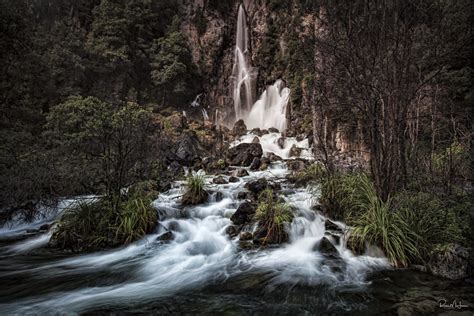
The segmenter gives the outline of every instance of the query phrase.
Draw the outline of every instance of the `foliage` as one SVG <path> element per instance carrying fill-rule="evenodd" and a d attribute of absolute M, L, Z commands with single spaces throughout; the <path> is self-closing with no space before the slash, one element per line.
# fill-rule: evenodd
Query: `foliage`
<path fill-rule="evenodd" d="M 109 199 L 104 197 L 86 201 L 79 201 L 64 211 L 54 232 L 52 238 L 52 244 L 58 247 L 75 251 L 87 251 L 94 250 L 126 244 L 142 238 L 146 234 L 151 232 L 157 224 L 157 212 L 151 205 L 151 199 L 142 196 L 138 195 L 126 196 L 119 198 L 118 208 L 113 207 L 114 202 Z"/>
<path fill-rule="evenodd" d="M 259 203 L 255 215 L 256 219 L 258 220 L 259 226 L 258 230 L 264 233 L 263 244 L 269 244 L 280 243 L 288 241 L 288 233 L 286 232 L 284 224 L 292 222 L 293 215 L 289 206 L 277 198 L 272 189 L 266 189 L 259 194 Z"/>
<path fill-rule="evenodd" d="M 202 203 L 207 199 L 208 193 L 205 188 L 205 175 L 197 173 L 192 173 L 187 176 L 186 183 L 185 193 L 182 197 L 181 201 L 183 205 L 193 205 L 197 204 Z"/>

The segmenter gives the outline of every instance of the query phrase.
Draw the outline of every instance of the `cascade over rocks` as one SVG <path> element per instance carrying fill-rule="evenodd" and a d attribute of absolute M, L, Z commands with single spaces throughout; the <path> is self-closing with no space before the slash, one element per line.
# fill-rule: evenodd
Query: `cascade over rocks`
<path fill-rule="evenodd" d="M 262 146 L 258 143 L 242 143 L 238 145 L 229 149 L 227 153 L 227 157 L 229 161 L 230 165 L 243 166 L 250 166 L 254 158 L 260 158 L 263 153 Z"/>

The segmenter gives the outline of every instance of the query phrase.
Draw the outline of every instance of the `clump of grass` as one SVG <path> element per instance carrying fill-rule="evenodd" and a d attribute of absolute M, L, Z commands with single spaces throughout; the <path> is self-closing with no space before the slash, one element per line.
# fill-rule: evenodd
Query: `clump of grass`
<path fill-rule="evenodd" d="M 181 203 L 184 205 L 195 205 L 207 201 L 208 193 L 205 188 L 205 176 L 201 174 L 195 173 L 188 175 L 186 180 L 185 191 L 184 195 L 182 196 Z"/>
<path fill-rule="evenodd" d="M 285 229 L 284 224 L 292 221 L 293 215 L 289 206 L 275 196 L 273 190 L 269 189 L 265 189 L 259 196 L 259 203 L 256 211 L 255 216 L 259 223 L 259 234 L 263 234 L 263 244 L 276 244 L 286 242 L 288 241 L 288 234 Z"/>
<path fill-rule="evenodd" d="M 82 201 L 65 210 L 51 239 L 50 243 L 52 246 L 75 251 L 89 251 L 117 246 L 132 242 L 141 238 L 146 234 L 152 232 L 157 223 L 157 212 L 151 205 L 151 199 L 138 195 L 119 197 L 115 200 L 107 198 L 100 198 L 94 200 Z"/>

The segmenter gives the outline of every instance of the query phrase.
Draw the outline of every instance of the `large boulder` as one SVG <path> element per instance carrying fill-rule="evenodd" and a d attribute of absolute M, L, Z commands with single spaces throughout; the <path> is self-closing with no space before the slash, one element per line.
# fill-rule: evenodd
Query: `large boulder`
<path fill-rule="evenodd" d="M 243 120 L 241 119 L 235 123 L 233 128 L 232 130 L 232 134 L 235 136 L 241 136 L 246 134 L 247 130 L 247 128 Z"/>
<path fill-rule="evenodd" d="M 449 279 L 461 279 L 467 277 L 468 273 L 468 263 L 469 253 L 467 249 L 457 244 L 450 244 L 445 247 L 435 250 L 432 254 L 428 263 L 428 267 L 433 274 Z"/>
<path fill-rule="evenodd" d="M 258 143 L 242 143 L 238 145 L 229 149 L 227 153 L 227 157 L 231 165 L 244 166 L 250 166 L 254 158 L 260 158 L 263 153 L 262 146 Z"/>
<path fill-rule="evenodd" d="M 271 189 L 275 191 L 281 189 L 281 188 L 280 184 L 266 180 L 265 178 L 259 178 L 259 179 L 249 182 L 245 184 L 245 188 L 246 188 L 256 196 L 266 189 Z"/>
<path fill-rule="evenodd" d="M 302 149 L 302 148 L 297 147 L 295 144 L 290 148 L 289 155 L 291 157 L 299 157 L 301 153 Z"/>
<path fill-rule="evenodd" d="M 325 256 L 335 257 L 339 256 L 338 250 L 336 248 L 327 237 L 323 237 L 313 248 L 313 250 L 318 251 Z"/>
<path fill-rule="evenodd" d="M 182 134 L 179 139 L 176 146 L 175 155 L 179 162 L 184 165 L 188 166 L 192 166 L 196 161 L 201 161 L 200 154 L 201 151 L 199 147 L 199 142 L 195 133 L 190 131 L 187 131 Z"/>
<path fill-rule="evenodd" d="M 231 221 L 236 225 L 241 225 L 250 222 L 254 215 L 256 211 L 255 207 L 249 202 L 245 201 L 246 202 L 241 203 L 233 215 L 232 214 Z"/>

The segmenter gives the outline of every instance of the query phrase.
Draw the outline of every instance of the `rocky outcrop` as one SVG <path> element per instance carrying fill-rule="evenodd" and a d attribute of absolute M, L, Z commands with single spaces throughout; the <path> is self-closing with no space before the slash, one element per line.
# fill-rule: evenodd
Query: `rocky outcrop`
<path fill-rule="evenodd" d="M 241 119 L 234 124 L 232 131 L 232 134 L 235 136 L 241 136 L 246 134 L 247 130 L 247 128 L 243 120 Z"/>
<path fill-rule="evenodd" d="M 195 133 L 191 131 L 187 131 L 182 134 L 177 143 L 176 152 L 175 150 L 175 155 L 178 161 L 183 165 L 188 166 L 192 166 L 196 162 L 201 160 L 200 155 L 202 153 L 202 149 L 200 148 L 198 140 Z"/>
<path fill-rule="evenodd" d="M 250 166 L 254 158 L 260 158 L 263 153 L 262 146 L 257 143 L 242 143 L 238 145 L 229 149 L 227 153 L 227 157 L 230 165 L 243 166 Z"/>
<path fill-rule="evenodd" d="M 468 263 L 469 253 L 467 249 L 457 244 L 450 244 L 444 248 L 435 250 L 431 256 L 428 265 L 429 270 L 434 274 L 448 279 L 461 279 L 467 277 L 468 269 Z"/>

